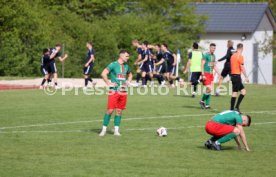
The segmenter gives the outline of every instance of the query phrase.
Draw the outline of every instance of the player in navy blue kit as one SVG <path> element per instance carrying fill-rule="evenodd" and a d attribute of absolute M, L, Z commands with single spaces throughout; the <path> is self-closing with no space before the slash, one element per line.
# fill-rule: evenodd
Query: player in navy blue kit
<path fill-rule="evenodd" d="M 166 77 L 169 82 L 171 87 L 174 87 L 173 81 L 175 80 L 179 80 L 179 78 L 175 76 L 176 74 L 176 64 L 177 60 L 176 58 L 176 54 L 172 53 L 169 49 L 168 51 L 168 45 L 164 43 L 164 44 L 161 45 L 161 49 L 163 53 L 163 57 L 166 62 L 167 62 L 167 68 Z"/>
<path fill-rule="evenodd" d="M 44 77 L 41 83 L 40 88 L 41 89 L 45 88 L 44 87 L 44 85 L 46 81 L 47 80 L 49 84 L 49 70 L 50 56 L 50 52 L 48 48 L 44 48 L 46 49 L 43 49 L 43 56 L 41 58 L 41 71 Z"/>
<path fill-rule="evenodd" d="M 62 62 L 69 56 L 66 53 L 63 58 L 62 56 L 61 58 L 61 56 L 60 52 L 61 46 L 60 44 L 56 44 L 55 48 L 50 48 L 50 61 L 49 68 L 52 75 L 53 73 L 55 85 L 56 90 L 57 89 L 61 88 L 59 86 L 58 88 L 57 81 L 58 76 L 57 74 L 57 70 L 55 60 L 57 57 L 61 63 Z"/>
<path fill-rule="evenodd" d="M 165 83 L 163 75 L 165 74 L 167 70 L 167 66 L 165 60 L 163 58 L 163 54 L 161 50 L 161 46 L 162 45 L 158 44 L 152 47 L 154 48 L 152 49 L 156 50 L 156 54 L 154 58 L 155 60 L 154 64 L 155 66 L 154 75 L 153 77 L 157 79 L 159 84 L 163 86 Z"/>
<path fill-rule="evenodd" d="M 146 41 L 144 41 L 142 45 L 143 52 L 142 55 L 142 61 L 139 63 L 141 63 L 142 77 L 142 86 L 145 87 L 146 87 L 146 76 L 148 73 L 149 78 L 152 79 L 153 75 L 153 65 L 151 57 L 151 53 L 148 47 L 148 42 Z"/>
<path fill-rule="evenodd" d="M 140 45 L 138 40 L 134 39 L 132 42 L 132 44 L 136 49 L 136 53 L 137 51 L 138 56 L 134 64 L 134 65 L 138 65 L 137 66 L 136 74 L 137 72 L 136 79 L 136 84 L 138 85 L 141 78 L 141 63 L 139 66 L 139 62 L 141 62 L 142 58 L 142 56 L 143 50 L 141 45 Z"/>
<path fill-rule="evenodd" d="M 86 60 L 84 65 L 83 72 L 85 82 L 85 86 L 84 89 L 86 89 L 89 81 L 94 85 L 93 81 L 90 76 L 90 74 L 93 68 L 95 59 L 95 52 L 93 48 L 92 42 L 87 42 L 86 45 L 86 47 L 88 50 L 86 57 Z"/>

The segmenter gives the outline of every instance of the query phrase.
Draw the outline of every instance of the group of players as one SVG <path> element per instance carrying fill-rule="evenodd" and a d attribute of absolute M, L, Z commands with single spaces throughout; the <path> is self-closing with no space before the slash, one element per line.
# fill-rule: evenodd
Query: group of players
<path fill-rule="evenodd" d="M 206 132 L 213 136 L 206 141 L 205 145 L 208 149 L 221 150 L 221 144 L 233 139 L 237 142 L 239 149 L 241 145 L 238 135 L 240 137 L 247 151 L 250 151 L 243 128 L 243 126 L 251 126 L 251 116 L 241 114 L 239 107 L 246 93 L 246 91 L 242 83 L 241 74 L 243 73 L 248 83 L 248 78 L 244 66 L 244 60 L 242 54 L 243 48 L 243 44 L 238 44 L 236 50 L 234 50 L 232 41 L 228 41 L 227 55 L 217 61 L 226 60 L 221 75 L 216 66 L 216 58 L 214 53 L 216 49 L 216 44 L 211 43 L 208 52 L 204 54 L 200 51 L 197 43 L 193 43 L 193 50 L 189 54 L 189 59 L 183 73 L 191 72 L 190 82 L 193 89 L 192 97 L 195 97 L 197 85 L 202 82 L 206 89 L 200 102 L 201 109 L 210 109 L 210 100 L 212 88 L 213 76 L 214 71 L 218 74 L 220 78 L 217 90 L 217 96 L 223 80 L 228 74 L 231 78 L 232 84 L 232 94 L 230 110 L 218 114 L 208 121 L 205 128 Z M 146 40 L 141 45 L 137 40 L 133 40 L 132 45 L 137 49 L 138 57 L 134 64 L 138 67 L 136 81 L 138 86 L 140 78 L 142 81 L 142 87 L 146 87 L 148 79 L 153 84 L 153 78 L 156 78 L 162 87 L 167 79 L 171 87 L 174 87 L 173 80 L 180 80 L 176 76 L 176 55 L 169 50 L 167 44 L 150 45 Z M 99 136 L 105 136 L 112 113 L 116 112 L 114 119 L 114 136 L 120 136 L 119 128 L 121 121 L 122 111 L 126 108 L 127 94 L 126 86 L 130 85 L 132 78 L 132 74 L 127 63 L 129 58 L 129 52 L 121 49 L 118 60 L 111 63 L 104 69 L 101 75 L 106 84 L 111 88 L 108 97 L 108 102 L 107 111 L 104 116 L 103 121 L 103 126 Z M 61 47 L 58 43 L 54 48 L 44 49 L 41 64 L 41 70 L 44 75 L 41 85 L 42 87 L 47 80 L 48 84 L 53 76 L 55 85 L 57 89 L 57 71 L 54 58 L 58 58 L 62 62 L 68 57 L 67 53 L 61 58 L 60 51 Z M 85 85 L 85 89 L 89 81 L 93 82 L 90 75 L 95 59 L 94 55 L 95 53 L 91 42 L 87 42 L 86 46 L 88 50 L 83 70 Z M 236 105 L 236 98 L 239 91 L 240 94 Z M 108 78 L 110 75 L 110 81 Z"/>

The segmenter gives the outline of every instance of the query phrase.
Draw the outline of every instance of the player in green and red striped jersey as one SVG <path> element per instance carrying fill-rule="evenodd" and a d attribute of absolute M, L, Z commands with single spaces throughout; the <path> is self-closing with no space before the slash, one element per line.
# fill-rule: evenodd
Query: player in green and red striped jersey
<path fill-rule="evenodd" d="M 114 110 L 116 110 L 116 114 L 114 118 L 114 135 L 116 136 L 120 136 L 119 129 L 120 124 L 121 120 L 122 110 L 126 109 L 127 95 L 127 85 L 131 82 L 132 78 L 132 74 L 129 67 L 126 62 L 128 61 L 129 57 L 129 53 L 125 50 L 121 50 L 119 55 L 120 55 L 118 60 L 108 65 L 103 71 L 101 75 L 106 84 L 110 87 L 109 95 L 108 96 L 108 106 L 106 114 L 104 116 L 103 121 L 103 125 L 102 130 L 99 136 L 104 136 L 106 133 L 107 127 L 110 121 L 110 118 Z M 107 79 L 109 74 L 111 82 Z"/>
<path fill-rule="evenodd" d="M 251 117 L 248 115 L 243 115 L 238 112 L 229 110 L 230 111 L 225 111 L 220 113 L 216 115 L 210 120 L 206 123 L 205 129 L 208 134 L 212 135 L 212 136 L 205 144 L 205 146 L 209 149 L 217 150 L 221 150 L 221 144 L 225 143 L 233 139 L 235 139 L 239 149 L 243 149 L 241 147 L 240 141 L 238 137 L 239 136 L 243 143 L 247 151 L 251 151 L 250 150 L 248 146 L 245 133 L 243 127 L 246 126 L 250 126 L 251 122 Z"/>

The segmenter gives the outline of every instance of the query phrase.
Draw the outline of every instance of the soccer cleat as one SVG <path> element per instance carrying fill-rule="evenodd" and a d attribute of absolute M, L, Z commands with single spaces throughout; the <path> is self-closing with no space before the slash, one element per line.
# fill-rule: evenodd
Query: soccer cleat
<path fill-rule="evenodd" d="M 212 149 L 212 141 L 211 140 L 207 140 L 204 145 L 207 149 Z"/>
<path fill-rule="evenodd" d="M 213 142 L 211 146 L 212 150 L 221 151 L 222 149 L 221 150 L 221 145 L 216 143 L 217 142 Z"/>
<path fill-rule="evenodd" d="M 208 104 L 207 106 L 206 104 L 205 109 L 211 109 L 211 108 Z"/>
<path fill-rule="evenodd" d="M 38 88 L 40 89 L 44 89 L 44 87 L 42 85 Z"/>
<path fill-rule="evenodd" d="M 235 108 L 235 111 L 240 113 L 241 114 L 242 114 L 239 108 Z"/>
<path fill-rule="evenodd" d="M 192 94 L 192 98 L 195 98 L 196 93 L 194 91 Z"/>
<path fill-rule="evenodd" d="M 114 136 L 121 136 L 121 134 L 117 131 L 115 131 L 114 134 Z"/>
<path fill-rule="evenodd" d="M 83 86 L 83 90 L 87 90 L 87 89 L 86 85 L 84 88 Z"/>
<path fill-rule="evenodd" d="M 99 135 L 101 137 L 105 136 L 106 135 L 106 131 L 103 131 L 103 129 Z"/>
<path fill-rule="evenodd" d="M 62 88 L 56 85 L 54 88 L 56 89 L 60 89 Z"/>
<path fill-rule="evenodd" d="M 201 107 L 201 109 L 205 109 L 206 107 L 204 101 L 200 101 L 200 103 L 199 103 Z"/>
<path fill-rule="evenodd" d="M 216 91 L 215 96 L 220 96 L 220 94 L 221 93 L 217 92 Z"/>

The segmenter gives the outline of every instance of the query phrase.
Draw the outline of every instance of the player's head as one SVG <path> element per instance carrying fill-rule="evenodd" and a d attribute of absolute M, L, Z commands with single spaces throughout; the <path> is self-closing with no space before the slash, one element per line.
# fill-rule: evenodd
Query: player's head
<path fill-rule="evenodd" d="M 122 50 L 119 52 L 119 56 L 121 60 L 122 59 L 124 63 L 128 61 L 129 57 L 129 52 L 126 50 Z"/>
<path fill-rule="evenodd" d="M 88 41 L 86 44 L 87 49 L 88 48 L 92 48 L 93 45 L 91 41 Z"/>
<path fill-rule="evenodd" d="M 198 43 L 194 42 L 193 45 L 193 49 L 198 49 L 199 47 Z"/>
<path fill-rule="evenodd" d="M 155 46 L 156 50 L 160 51 L 159 50 L 161 49 L 161 45 L 160 44 L 156 44 Z"/>
<path fill-rule="evenodd" d="M 57 43 L 55 46 L 56 50 L 60 50 L 61 48 L 61 44 Z"/>
<path fill-rule="evenodd" d="M 211 43 L 209 47 L 210 49 L 210 53 L 214 53 L 216 49 L 216 44 L 215 43 Z"/>
<path fill-rule="evenodd" d="M 243 45 L 244 44 L 241 43 L 237 44 L 237 51 L 238 51 L 242 52 L 243 50 Z"/>
<path fill-rule="evenodd" d="M 144 41 L 142 44 L 142 49 L 145 50 L 147 49 L 149 44 L 148 41 Z"/>
<path fill-rule="evenodd" d="M 249 127 L 251 123 L 251 116 L 247 115 L 242 115 L 242 122 L 243 120 L 242 126 L 248 126 Z"/>
<path fill-rule="evenodd" d="M 228 40 L 227 43 L 227 47 L 230 48 L 228 47 L 233 47 L 234 44 L 232 40 Z"/>
<path fill-rule="evenodd" d="M 43 51 L 43 55 L 49 55 L 50 53 L 49 49 L 48 48 L 44 48 Z"/>
<path fill-rule="evenodd" d="M 138 40 L 137 39 L 133 39 L 132 41 L 132 45 L 135 47 L 138 47 L 140 45 Z"/>
<path fill-rule="evenodd" d="M 166 43 L 162 43 L 164 44 L 161 44 L 161 49 L 164 53 L 165 52 L 168 50 L 168 45 Z"/>

